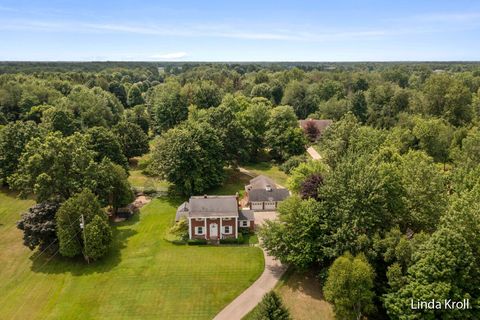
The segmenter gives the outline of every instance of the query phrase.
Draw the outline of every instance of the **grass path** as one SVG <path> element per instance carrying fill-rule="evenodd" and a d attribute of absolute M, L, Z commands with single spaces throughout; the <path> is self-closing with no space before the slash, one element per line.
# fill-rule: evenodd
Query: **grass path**
<path fill-rule="evenodd" d="M 164 198 L 154 200 L 142 209 L 141 215 L 114 228 L 114 244 L 108 256 L 101 261 L 87 266 L 82 260 L 74 261 L 57 257 L 46 264 L 45 257 L 38 258 L 22 245 L 21 232 L 14 227 L 20 213 L 34 203 L 28 200 L 19 200 L 10 195 L 0 192 L 0 264 L 0 314 L 3 319 L 209 319 L 257 279 L 263 270 L 263 256 L 260 249 L 253 247 L 176 246 L 163 240 L 165 232 L 172 222 L 177 203 Z"/>

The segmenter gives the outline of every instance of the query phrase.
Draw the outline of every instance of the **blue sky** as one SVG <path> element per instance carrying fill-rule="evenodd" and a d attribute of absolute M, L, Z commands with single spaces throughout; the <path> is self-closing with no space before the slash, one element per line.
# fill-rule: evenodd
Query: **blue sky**
<path fill-rule="evenodd" d="M 309 1 L 305 0 L 289 1 L 238 0 L 234 1 L 182 1 L 125 1 L 119 0 L 89 1 L 0 0 L 0 60 L 83 60 L 200 61 L 388 61 L 411 60 L 480 60 L 480 1 L 451 0 L 423 1 Z"/>

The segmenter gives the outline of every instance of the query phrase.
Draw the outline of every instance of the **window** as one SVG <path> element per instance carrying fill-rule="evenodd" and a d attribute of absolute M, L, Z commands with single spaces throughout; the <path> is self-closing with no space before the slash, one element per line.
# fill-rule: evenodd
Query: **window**
<path fill-rule="evenodd" d="M 195 227 L 195 234 L 198 235 L 204 235 L 204 227 Z"/>
<path fill-rule="evenodd" d="M 226 234 L 230 234 L 232 233 L 232 229 L 231 226 L 224 226 L 223 229 L 223 233 Z"/>
<path fill-rule="evenodd" d="M 240 226 L 243 227 L 248 227 L 249 225 L 249 221 L 243 220 L 241 221 L 240 222 Z"/>

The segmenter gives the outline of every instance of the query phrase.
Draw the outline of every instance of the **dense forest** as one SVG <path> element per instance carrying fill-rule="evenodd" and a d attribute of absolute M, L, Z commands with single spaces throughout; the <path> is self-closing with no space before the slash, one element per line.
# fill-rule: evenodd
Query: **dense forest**
<path fill-rule="evenodd" d="M 18 227 L 25 232 L 24 242 L 32 249 L 57 251 L 68 257 L 82 255 L 94 260 L 104 256 L 112 236 L 101 208 L 109 206 L 113 212 L 133 201 L 133 192 L 127 180 L 131 159 L 147 154 L 141 165 L 145 173 L 168 181 L 174 194 L 185 196 L 205 193 L 224 182 L 226 170 L 247 163 L 273 161 L 289 174 L 288 187 L 294 194 L 280 206 L 280 220 L 268 223 L 261 233 L 266 250 L 294 268 L 315 270 L 324 285 L 325 298 L 333 304 L 338 319 L 358 319 L 364 315 L 372 319 L 477 319 L 480 314 L 480 63 L 164 63 L 22 63 L 0 63 L 0 184 L 25 196 L 33 196 L 38 203 L 20 221 Z M 411 310 L 411 301 L 434 299 L 470 300 L 470 310 Z M 333 119 L 333 124 L 322 133 L 300 129 L 298 119 Z M 313 145 L 322 155 L 322 161 L 306 160 L 305 148 Z M 85 234 L 74 224 L 83 214 Z"/>

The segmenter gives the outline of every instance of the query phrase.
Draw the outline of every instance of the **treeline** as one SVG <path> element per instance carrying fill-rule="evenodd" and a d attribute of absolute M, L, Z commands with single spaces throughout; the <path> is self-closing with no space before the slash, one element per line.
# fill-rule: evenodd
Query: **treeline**
<path fill-rule="evenodd" d="M 266 247 L 283 260 L 300 267 L 320 268 L 323 275 L 333 262 L 347 250 L 356 257 L 345 257 L 341 266 L 366 261 L 375 273 L 372 302 L 378 314 L 398 315 L 406 288 L 425 281 L 412 275 L 427 243 L 421 242 L 422 235 L 428 234 L 428 246 L 437 246 L 432 241 L 448 232 L 459 232 L 461 237 L 472 237 L 466 242 L 473 256 L 470 270 L 477 272 L 475 237 L 464 230 L 478 227 L 473 223 L 460 225 L 444 222 L 450 216 L 467 212 L 461 208 L 474 208 L 479 157 L 478 124 L 480 112 L 480 73 L 477 64 L 337 64 L 327 70 L 314 65 L 271 64 L 169 64 L 159 68 L 153 64 L 136 63 L 126 66 L 105 64 L 103 69 L 45 71 L 40 68 L 28 74 L 24 72 L 0 75 L 0 181 L 4 186 L 36 198 L 39 206 L 28 214 L 41 214 L 41 219 L 29 219 L 34 225 L 19 224 L 36 235 L 26 233 L 25 243 L 32 248 L 59 243 L 61 253 L 71 256 L 87 252 L 79 229 L 69 229 L 52 210 L 67 204 L 72 223 L 78 220 L 84 206 L 95 198 L 99 205 L 90 208 L 86 224 L 92 223 L 90 235 L 100 243 L 96 252 L 104 253 L 102 242 L 107 244 L 108 236 L 102 238 L 104 227 L 96 218 L 99 207 L 111 206 L 113 211 L 133 200 L 127 179 L 130 159 L 151 152 L 144 160 L 145 172 L 168 180 L 179 194 L 201 194 L 223 183 L 225 167 L 235 167 L 242 163 L 273 160 L 292 175 L 291 189 L 299 195 L 286 202 L 281 211 L 281 224 L 272 226 L 271 235 L 264 234 Z M 305 136 L 298 124 L 298 118 L 333 119 L 334 123 L 320 139 L 319 145 L 324 161 L 312 165 L 302 156 L 307 145 L 318 138 L 319 132 L 309 131 Z M 466 282 L 448 284 L 459 298 L 469 290 L 464 283 L 475 284 L 473 272 L 461 276 Z M 37 221 L 45 224 L 45 234 L 35 234 Z M 72 249 L 65 243 L 70 236 L 81 246 Z M 443 281 L 460 278 L 453 270 Z M 395 271 L 397 280 L 389 280 Z M 478 219 L 478 210 L 471 215 Z M 376 314 L 369 307 L 364 310 Z"/>

